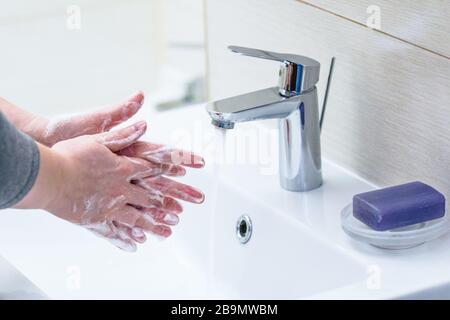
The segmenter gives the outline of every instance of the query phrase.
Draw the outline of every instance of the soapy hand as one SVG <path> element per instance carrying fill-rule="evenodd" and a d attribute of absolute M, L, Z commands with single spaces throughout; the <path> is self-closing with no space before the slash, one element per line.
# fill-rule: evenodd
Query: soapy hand
<path fill-rule="evenodd" d="M 14 126 L 31 137 L 36 141 L 46 146 L 51 146 L 58 142 L 84 135 L 95 134 L 105 132 L 126 121 L 138 112 L 144 101 L 144 94 L 141 92 L 137 92 L 121 103 L 107 107 L 101 108 L 96 111 L 79 114 L 59 116 L 49 119 L 31 113 L 23 109 L 4 99 L 0 98 L 0 109 Z"/>
<path fill-rule="evenodd" d="M 92 112 L 70 115 L 58 116 L 48 119 L 39 116 L 27 115 L 28 120 L 21 126 L 21 130 L 29 135 L 39 142 L 47 146 L 52 146 L 58 142 L 84 135 L 96 134 L 106 132 L 129 119 L 137 113 L 143 104 L 145 95 L 141 92 L 137 92 L 124 101 L 115 105 L 104 107 Z"/>
<path fill-rule="evenodd" d="M 62 186 L 58 194 L 53 196 L 44 209 L 63 219 L 82 226 L 101 236 L 106 238 L 122 249 L 129 251 L 136 251 L 136 242 L 141 243 L 146 240 L 145 231 L 167 238 L 171 233 L 170 225 L 178 223 L 178 215 L 182 210 L 181 204 L 173 197 L 201 203 L 204 194 L 191 187 L 177 184 L 170 180 L 158 182 L 157 178 L 164 174 L 175 176 L 184 174 L 184 169 L 179 165 L 167 163 L 156 164 L 146 160 L 115 153 L 133 145 L 146 131 L 146 122 L 139 122 L 130 127 L 113 132 L 80 137 L 60 142 L 54 145 L 52 149 L 60 158 L 62 165 L 61 176 Z M 177 195 L 174 188 L 179 188 Z"/>
<path fill-rule="evenodd" d="M 136 249 L 135 241 L 140 242 L 145 241 L 145 236 L 142 229 L 137 226 L 139 220 L 144 218 L 143 214 L 133 206 L 149 207 L 153 205 L 151 197 L 142 189 L 131 183 L 134 177 L 151 176 L 154 170 L 147 162 L 141 160 L 118 156 L 114 153 L 134 142 L 145 133 L 146 125 L 143 121 L 130 127 L 114 132 L 80 137 L 55 144 L 52 150 L 60 157 L 62 185 L 58 193 L 54 195 L 44 209 L 63 219 L 82 226 L 110 240 L 116 245 L 125 250 L 132 251 Z M 170 234 L 170 228 L 158 225 L 146 224 L 147 231 L 166 236 Z"/>
<path fill-rule="evenodd" d="M 153 175 L 144 180 L 134 178 L 133 183 L 145 189 L 156 199 L 167 202 L 162 206 L 156 203 L 154 208 L 137 208 L 146 213 L 147 220 L 168 225 L 176 225 L 179 221 L 178 214 L 182 212 L 182 206 L 171 198 L 164 200 L 164 196 L 167 196 L 195 203 L 201 203 L 205 200 L 203 193 L 193 187 L 175 182 L 169 179 L 160 177 L 161 175 L 177 177 L 186 175 L 184 167 L 201 168 L 205 165 L 203 158 L 190 152 L 169 148 L 163 145 L 139 141 L 116 153 L 131 158 L 138 158 L 147 160 L 154 170 Z M 52 120 L 47 128 L 48 133 L 53 132 L 50 136 L 61 138 L 63 134 L 56 132 L 63 131 L 64 126 L 78 128 L 77 132 L 96 131 L 101 132 L 109 130 L 111 126 L 126 120 L 134 115 L 143 104 L 144 96 L 142 92 L 138 92 L 121 104 L 98 113 L 63 118 L 64 122 Z M 116 120 L 111 122 L 111 118 Z"/>

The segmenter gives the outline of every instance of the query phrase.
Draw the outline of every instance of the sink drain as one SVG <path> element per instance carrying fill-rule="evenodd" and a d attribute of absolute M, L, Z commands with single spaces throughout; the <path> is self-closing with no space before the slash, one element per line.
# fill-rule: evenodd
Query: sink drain
<path fill-rule="evenodd" d="M 249 216 L 245 215 L 242 215 L 238 220 L 236 226 L 236 233 L 238 240 L 241 244 L 245 244 L 250 240 L 252 233 L 252 222 Z"/>

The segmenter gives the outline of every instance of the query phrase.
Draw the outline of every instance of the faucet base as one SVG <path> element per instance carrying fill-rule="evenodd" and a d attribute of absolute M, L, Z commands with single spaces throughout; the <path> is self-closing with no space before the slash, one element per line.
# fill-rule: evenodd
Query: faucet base
<path fill-rule="evenodd" d="M 280 186 L 284 189 L 288 191 L 295 192 L 305 192 L 313 190 L 321 187 L 323 183 L 322 176 L 320 176 L 320 179 L 313 184 L 311 183 L 307 185 L 299 185 L 294 181 L 289 181 L 282 179 L 280 179 Z"/>
<path fill-rule="evenodd" d="M 321 159 L 319 112 L 317 94 L 317 88 L 307 93 L 291 98 L 291 100 L 296 99 L 297 107 L 285 118 L 279 119 L 279 145 L 280 183 L 283 188 L 290 191 L 299 192 L 303 192 L 315 189 L 322 185 Z"/>

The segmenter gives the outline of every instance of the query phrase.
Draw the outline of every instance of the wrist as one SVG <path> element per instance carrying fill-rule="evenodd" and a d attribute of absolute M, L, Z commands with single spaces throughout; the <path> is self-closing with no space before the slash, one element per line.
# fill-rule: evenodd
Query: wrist
<path fill-rule="evenodd" d="M 65 200 L 61 200 L 64 198 L 66 184 L 68 180 L 67 176 L 69 171 L 68 168 L 70 161 L 62 154 L 55 150 L 50 148 L 44 147 L 48 153 L 50 167 L 47 169 L 51 173 L 47 175 L 48 177 L 47 182 L 48 190 L 45 199 L 42 203 L 42 209 L 52 213 L 54 213 L 59 210 L 59 205 Z"/>
<path fill-rule="evenodd" d="M 38 144 L 40 156 L 40 163 L 39 172 L 33 187 L 30 191 L 14 208 L 29 209 L 41 209 L 49 211 L 55 206 L 63 191 L 64 169 L 65 162 L 61 155 L 49 148 Z"/>
<path fill-rule="evenodd" d="M 38 116 L 34 114 L 20 108 L 1 98 L 0 99 L 0 111 L 3 112 L 9 121 L 11 123 L 19 130 L 31 137 L 36 141 L 43 143 L 47 145 L 43 140 L 46 127 L 48 120 L 43 117 Z"/>
<path fill-rule="evenodd" d="M 46 134 L 46 130 L 49 120 L 43 117 L 31 115 L 27 122 L 22 125 L 19 129 L 23 132 L 31 137 L 36 141 L 44 145 L 49 147 L 50 145 L 47 138 Z"/>

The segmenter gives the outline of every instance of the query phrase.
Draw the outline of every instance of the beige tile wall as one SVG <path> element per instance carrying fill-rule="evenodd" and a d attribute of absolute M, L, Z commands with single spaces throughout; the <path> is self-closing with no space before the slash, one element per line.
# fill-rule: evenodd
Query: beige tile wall
<path fill-rule="evenodd" d="M 317 6 L 319 8 L 341 16 L 352 21 L 363 24 L 367 23 L 368 19 L 375 11 L 379 9 L 380 15 L 380 31 L 392 36 L 411 43 L 425 49 L 450 58 L 450 4 L 448 0 L 332 0 L 298 0 L 302 2 Z M 379 8 L 369 8 L 376 5 Z"/>

